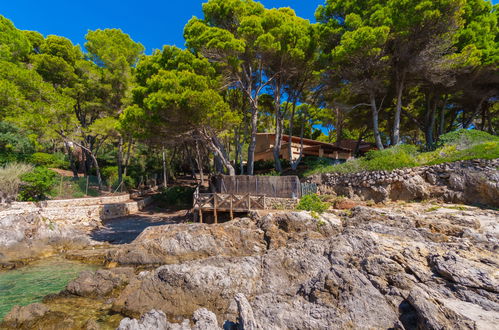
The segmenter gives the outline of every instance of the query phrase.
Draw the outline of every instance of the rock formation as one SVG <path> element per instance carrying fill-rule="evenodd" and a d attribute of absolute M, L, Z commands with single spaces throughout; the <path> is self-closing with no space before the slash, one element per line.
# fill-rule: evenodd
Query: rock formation
<path fill-rule="evenodd" d="M 68 285 L 65 295 L 87 297 L 106 302 L 112 312 L 128 316 L 121 321 L 118 329 L 317 329 L 372 328 L 419 329 L 493 329 L 499 322 L 499 288 L 497 247 L 499 242 L 499 211 L 452 205 L 437 205 L 418 203 L 399 203 L 381 207 L 356 206 L 351 210 L 312 216 L 309 212 L 281 212 L 219 224 L 187 224 L 150 227 L 132 243 L 108 255 L 109 261 L 136 266 L 135 271 L 128 267 L 84 273 Z M 12 310 L 9 320 L 17 320 L 20 311 Z M 41 315 L 39 323 L 47 316 Z"/>
<path fill-rule="evenodd" d="M 391 171 L 383 171 L 361 172 L 348 174 L 338 173 L 327 173 L 315 175 L 307 179 L 307 181 L 316 183 L 322 193 L 341 195 L 362 200 L 372 200 L 378 203 L 381 202 L 401 200 L 410 201 L 437 198 L 450 203 L 458 203 L 479 204 L 499 207 L 499 159 L 493 160 L 470 160 L 436 165 L 402 169 Z"/>

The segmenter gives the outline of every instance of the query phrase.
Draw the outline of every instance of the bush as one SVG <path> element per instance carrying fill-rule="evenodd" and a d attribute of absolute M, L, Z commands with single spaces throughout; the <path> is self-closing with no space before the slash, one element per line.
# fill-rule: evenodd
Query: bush
<path fill-rule="evenodd" d="M 411 167 L 419 165 L 416 159 L 417 151 L 417 147 L 413 145 L 399 145 L 394 147 L 382 150 L 370 150 L 362 160 L 365 170 L 372 171 L 384 170 L 389 171 L 399 168 Z"/>
<path fill-rule="evenodd" d="M 191 187 L 181 186 L 174 186 L 170 187 L 164 188 L 163 189 L 157 198 L 161 203 L 168 207 L 191 207 L 193 202 L 193 194 L 195 189 Z"/>
<path fill-rule="evenodd" d="M 30 162 L 37 166 L 41 166 L 53 168 L 57 168 L 68 169 L 69 165 L 68 161 L 65 159 L 65 155 L 61 153 L 56 153 L 52 154 L 40 152 L 36 152 L 30 156 Z"/>
<path fill-rule="evenodd" d="M 46 199 L 46 196 L 50 191 L 55 182 L 56 173 L 44 167 L 36 167 L 33 171 L 26 173 L 21 176 L 23 183 L 19 192 L 19 199 L 23 201 L 37 201 Z"/>
<path fill-rule="evenodd" d="M 477 130 L 460 129 L 456 131 L 450 132 L 440 136 L 438 143 L 438 147 L 446 146 L 451 145 L 455 145 L 459 149 L 465 149 L 471 146 L 483 143 L 490 142 L 499 142 L 499 137 L 495 136 L 483 131 Z"/>
<path fill-rule="evenodd" d="M 33 166 L 28 164 L 20 163 L 10 163 L 0 167 L 0 191 L 3 195 L 6 200 L 12 200 L 16 198 L 19 192 L 19 189 L 22 183 L 21 176 L 33 170 Z"/>
<path fill-rule="evenodd" d="M 296 208 L 297 210 L 314 211 L 312 212 L 322 213 L 327 210 L 330 206 L 330 204 L 326 202 L 323 202 L 317 194 L 310 194 L 302 197 L 299 202 Z"/>
<path fill-rule="evenodd" d="M 399 168 L 418 166 L 419 164 L 416 157 L 418 155 L 416 146 L 410 145 L 401 145 L 382 150 L 372 150 L 367 153 L 365 157 L 348 160 L 347 162 L 340 164 L 326 166 L 322 165 L 309 169 L 304 175 L 310 175 L 318 173 L 332 172 L 345 173 L 351 173 L 365 171 L 373 171 L 384 170 L 388 171 Z"/>

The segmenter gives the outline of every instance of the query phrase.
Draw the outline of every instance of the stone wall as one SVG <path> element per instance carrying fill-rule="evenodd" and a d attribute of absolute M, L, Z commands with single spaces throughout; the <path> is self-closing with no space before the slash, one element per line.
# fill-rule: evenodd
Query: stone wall
<path fill-rule="evenodd" d="M 267 210 L 294 210 L 296 206 L 300 199 L 286 198 L 270 197 L 266 197 L 266 205 L 265 205 Z"/>
<path fill-rule="evenodd" d="M 350 198 L 364 200 L 372 200 L 376 202 L 383 202 L 389 200 L 420 200 L 432 198 L 440 199 L 446 202 L 458 203 L 481 204 L 499 207 L 499 159 L 491 160 L 470 160 L 436 165 L 402 169 L 391 171 L 377 171 L 346 174 L 336 173 L 324 173 L 309 177 L 306 181 L 316 183 L 320 194 L 344 195 Z"/>
<path fill-rule="evenodd" d="M 144 208 L 152 202 L 152 196 L 138 201 L 131 200 L 128 193 L 123 195 L 62 200 L 53 200 L 40 202 L 36 203 L 32 202 L 13 202 L 9 208 L 0 212 L 0 222 L 3 217 L 20 215 L 35 214 L 48 221 L 53 222 L 62 222 L 75 225 L 82 226 L 94 227 L 102 221 L 124 216 L 135 213 Z"/>

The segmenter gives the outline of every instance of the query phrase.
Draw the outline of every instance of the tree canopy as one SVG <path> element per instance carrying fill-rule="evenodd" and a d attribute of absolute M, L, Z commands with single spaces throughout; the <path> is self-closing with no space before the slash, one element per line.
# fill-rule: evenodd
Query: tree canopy
<path fill-rule="evenodd" d="M 282 136 L 287 135 L 318 139 L 340 145 L 343 139 L 374 142 L 379 150 L 399 144 L 415 144 L 422 150 L 432 150 L 439 145 L 440 136 L 458 129 L 478 129 L 497 136 L 499 128 L 499 43 L 498 6 L 486 0 L 326 0 L 315 12 L 317 24 L 298 16 L 292 8 L 267 8 L 255 0 L 208 0 L 202 7 L 202 17 L 192 17 L 184 27 L 185 49 L 167 45 L 149 55 L 144 55 L 144 46 L 119 29 L 99 29 L 87 32 L 85 45 L 81 46 L 64 37 L 17 29 L 11 21 L 0 15 L 0 124 L 1 132 L 0 153 L 64 152 L 76 177 L 79 172 L 97 176 L 100 185 L 114 173 L 120 185 L 131 174 L 142 178 L 151 169 L 162 168 L 164 179 L 182 170 L 254 174 L 257 133 L 276 133 L 272 148 L 275 169 L 281 173 L 288 164 L 282 162 Z M 295 171 L 302 160 L 301 153 L 289 166 Z M 294 153 L 288 143 L 288 155 Z"/>

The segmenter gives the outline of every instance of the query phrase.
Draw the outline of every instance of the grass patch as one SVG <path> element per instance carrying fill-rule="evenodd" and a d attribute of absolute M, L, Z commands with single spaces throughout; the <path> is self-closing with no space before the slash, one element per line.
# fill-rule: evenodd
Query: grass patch
<path fill-rule="evenodd" d="M 435 206 L 431 207 L 425 210 L 425 212 L 433 212 L 438 210 L 441 208 L 438 206 Z"/>
<path fill-rule="evenodd" d="M 465 206 L 461 205 L 457 205 L 455 206 L 445 206 L 445 208 L 450 209 L 462 211 L 466 211 L 470 209 Z"/>

